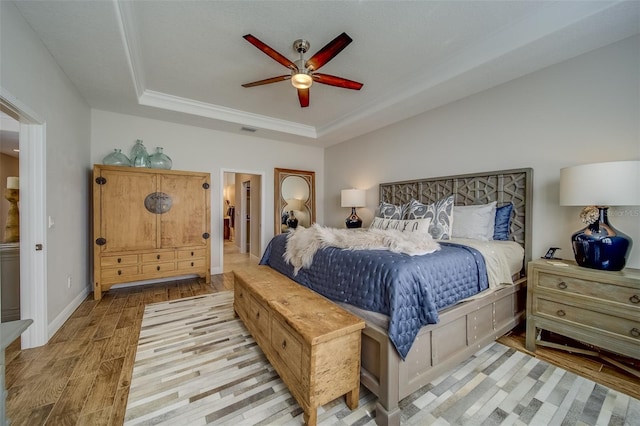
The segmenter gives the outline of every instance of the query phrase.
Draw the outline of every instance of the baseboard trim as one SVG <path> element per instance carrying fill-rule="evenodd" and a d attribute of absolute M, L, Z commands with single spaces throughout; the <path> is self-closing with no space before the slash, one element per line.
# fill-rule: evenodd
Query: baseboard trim
<path fill-rule="evenodd" d="M 76 309 L 83 303 L 92 290 L 85 288 L 84 291 L 74 298 L 68 306 L 48 325 L 47 334 L 47 343 L 53 336 L 64 324 L 71 316 Z"/>

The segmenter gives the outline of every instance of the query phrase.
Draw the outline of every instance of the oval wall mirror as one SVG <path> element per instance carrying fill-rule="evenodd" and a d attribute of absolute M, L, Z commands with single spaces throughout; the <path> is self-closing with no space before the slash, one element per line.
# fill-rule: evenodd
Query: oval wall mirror
<path fill-rule="evenodd" d="M 275 234 L 287 232 L 300 226 L 304 227 L 308 227 L 315 222 L 315 172 L 280 168 L 275 168 L 274 171 L 274 200 Z"/>

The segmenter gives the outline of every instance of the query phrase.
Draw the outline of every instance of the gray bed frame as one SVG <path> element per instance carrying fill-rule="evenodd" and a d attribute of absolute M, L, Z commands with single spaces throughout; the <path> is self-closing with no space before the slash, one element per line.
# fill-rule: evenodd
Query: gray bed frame
<path fill-rule="evenodd" d="M 511 202 L 514 206 L 510 231 L 512 238 L 523 246 L 525 251 L 523 267 L 517 280 L 484 297 L 461 303 L 439 312 L 439 323 L 422 328 L 405 360 L 401 359 L 384 329 L 368 321 L 362 337 L 361 383 L 378 397 L 376 419 L 377 425 L 400 425 L 400 401 L 469 357 L 480 349 L 506 333 L 525 319 L 526 293 L 526 266 L 531 257 L 531 232 L 532 168 L 506 170 L 380 184 L 380 201 L 401 205 L 413 199 L 429 204 L 455 193 L 455 205 L 482 204 L 497 201 L 498 207 Z"/>

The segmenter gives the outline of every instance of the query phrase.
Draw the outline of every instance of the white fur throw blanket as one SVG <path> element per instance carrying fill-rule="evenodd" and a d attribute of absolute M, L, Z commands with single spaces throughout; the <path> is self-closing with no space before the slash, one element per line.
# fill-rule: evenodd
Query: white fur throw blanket
<path fill-rule="evenodd" d="M 440 249 L 440 245 L 434 241 L 429 233 L 415 232 L 404 232 L 396 230 L 369 229 L 361 230 L 340 229 L 324 227 L 314 223 L 310 228 L 298 227 L 287 236 L 287 243 L 284 256 L 285 260 L 294 266 L 294 276 L 304 267 L 308 268 L 312 263 L 314 255 L 318 249 L 330 246 L 350 250 L 387 250 L 398 253 L 404 253 L 410 255 L 420 255 L 434 252 Z"/>

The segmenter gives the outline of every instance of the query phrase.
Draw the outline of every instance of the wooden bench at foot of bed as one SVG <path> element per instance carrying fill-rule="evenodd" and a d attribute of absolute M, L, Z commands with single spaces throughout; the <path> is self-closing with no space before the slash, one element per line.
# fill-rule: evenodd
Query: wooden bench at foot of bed
<path fill-rule="evenodd" d="M 359 401 L 361 333 L 365 325 L 364 321 L 320 295 L 266 266 L 258 266 L 234 272 L 234 309 L 304 411 L 304 420 L 307 425 L 314 426 L 317 422 L 317 408 L 345 394 L 347 406 L 351 409 L 357 408 Z"/>

